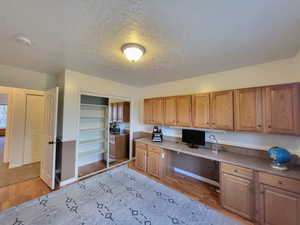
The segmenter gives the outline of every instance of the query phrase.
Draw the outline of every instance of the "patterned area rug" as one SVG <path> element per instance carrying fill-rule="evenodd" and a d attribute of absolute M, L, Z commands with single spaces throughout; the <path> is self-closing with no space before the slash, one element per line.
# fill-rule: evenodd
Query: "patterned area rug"
<path fill-rule="evenodd" d="M 7 210 L 0 213 L 0 225 L 46 225 L 50 224 L 55 225 L 152 225 L 239 225 L 239 224 L 200 203 L 189 198 L 149 178 L 130 169 L 126 166 L 123 166 L 66 187 L 57 191 Z"/>

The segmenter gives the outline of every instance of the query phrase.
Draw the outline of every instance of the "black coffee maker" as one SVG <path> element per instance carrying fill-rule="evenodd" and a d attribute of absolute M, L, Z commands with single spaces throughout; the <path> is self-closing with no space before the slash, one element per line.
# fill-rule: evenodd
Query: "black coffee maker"
<path fill-rule="evenodd" d="M 161 142 L 163 141 L 163 137 L 161 129 L 160 130 L 158 126 L 154 126 L 152 134 L 152 141 L 155 142 Z"/>

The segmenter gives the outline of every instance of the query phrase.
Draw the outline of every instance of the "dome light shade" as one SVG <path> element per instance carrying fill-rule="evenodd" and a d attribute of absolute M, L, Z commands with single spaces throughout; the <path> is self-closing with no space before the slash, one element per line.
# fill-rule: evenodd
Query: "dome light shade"
<path fill-rule="evenodd" d="M 129 61 L 134 62 L 138 61 L 143 55 L 145 52 L 145 48 L 142 46 L 138 44 L 132 43 L 127 43 L 122 46 L 121 49 L 124 54 Z"/>

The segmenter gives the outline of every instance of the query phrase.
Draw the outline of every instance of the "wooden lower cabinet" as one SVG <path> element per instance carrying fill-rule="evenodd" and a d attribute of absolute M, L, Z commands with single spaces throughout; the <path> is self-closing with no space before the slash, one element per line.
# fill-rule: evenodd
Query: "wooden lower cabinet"
<path fill-rule="evenodd" d="M 252 179 L 253 177 L 249 178 L 245 178 L 245 169 L 234 166 L 227 164 L 223 164 L 221 168 L 221 202 L 223 207 L 237 214 L 250 220 L 254 220 L 254 184 Z M 248 172 L 246 176 L 249 176 Z M 240 175 L 239 173 L 240 170 Z"/>
<path fill-rule="evenodd" d="M 261 214 L 260 225 L 300 225 L 300 195 L 287 191 L 277 188 L 266 185 L 261 185 L 260 188 L 261 193 L 260 194 L 260 210 Z"/>
<path fill-rule="evenodd" d="M 169 165 L 168 160 L 169 160 L 168 153 L 167 151 L 158 147 L 150 145 L 146 145 L 146 148 L 141 147 L 137 147 L 141 145 L 137 143 L 136 153 L 136 157 L 135 164 L 136 168 L 148 173 L 149 174 L 158 178 L 164 177 L 168 172 Z"/>
<path fill-rule="evenodd" d="M 136 168 L 145 172 L 147 171 L 147 149 L 137 148 L 136 149 L 136 153 L 135 166 Z"/>

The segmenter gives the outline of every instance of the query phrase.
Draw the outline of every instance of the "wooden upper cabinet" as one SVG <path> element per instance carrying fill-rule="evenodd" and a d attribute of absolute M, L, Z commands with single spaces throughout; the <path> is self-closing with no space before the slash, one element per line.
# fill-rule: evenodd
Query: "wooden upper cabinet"
<path fill-rule="evenodd" d="M 152 120 L 155 125 L 162 125 L 164 121 L 164 98 L 155 98 L 153 99 L 152 100 Z"/>
<path fill-rule="evenodd" d="M 128 102 L 118 102 L 117 105 L 118 108 L 117 113 L 118 117 L 117 121 L 120 122 L 129 122 L 130 118 L 130 103 Z"/>
<path fill-rule="evenodd" d="M 235 105 L 235 129 L 238 131 L 261 132 L 263 131 L 263 122 L 262 99 L 262 88 L 248 88 L 244 89 L 235 90 Z"/>
<path fill-rule="evenodd" d="M 114 121 L 114 122 L 118 120 L 118 104 L 116 103 L 112 103 L 112 121 Z"/>
<path fill-rule="evenodd" d="M 145 99 L 144 102 L 144 123 L 148 124 L 152 124 L 153 123 L 152 112 L 152 99 Z"/>
<path fill-rule="evenodd" d="M 208 93 L 204 93 L 206 94 L 201 94 L 193 95 L 192 99 L 193 101 L 192 100 L 193 115 L 192 113 L 193 121 L 193 127 L 200 128 L 210 128 L 211 124 L 210 123 L 210 94 Z"/>
<path fill-rule="evenodd" d="M 299 93 L 299 84 L 288 84 L 286 85 L 279 85 L 267 87 L 265 89 L 264 101 L 265 107 L 265 128 L 267 133 L 276 133 L 285 134 L 300 135 L 300 111 L 299 106 L 300 108 Z"/>
<path fill-rule="evenodd" d="M 176 126 L 176 109 L 177 111 L 176 97 L 165 97 L 164 114 L 164 124 L 167 125 L 172 126 Z"/>
<path fill-rule="evenodd" d="M 184 96 L 177 96 L 176 99 L 177 103 L 176 108 L 177 108 L 176 113 L 176 122 L 177 126 L 189 127 L 192 126 L 192 96 L 190 95 L 186 95 Z"/>
<path fill-rule="evenodd" d="M 234 108 L 233 97 L 234 93 L 233 90 L 227 90 L 229 91 L 225 91 L 215 92 L 211 93 L 211 127 L 215 129 L 228 130 L 233 130 L 234 128 L 234 120 L 233 122 L 234 114 Z"/>

